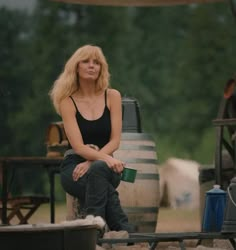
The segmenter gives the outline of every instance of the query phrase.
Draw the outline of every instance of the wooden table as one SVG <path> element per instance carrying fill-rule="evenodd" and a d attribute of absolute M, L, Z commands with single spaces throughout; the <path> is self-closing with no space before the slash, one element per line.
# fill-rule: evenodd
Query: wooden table
<path fill-rule="evenodd" d="M 10 168 L 34 168 L 43 167 L 47 171 L 49 176 L 50 192 L 50 219 L 51 223 L 55 223 L 55 174 L 59 173 L 59 168 L 63 158 L 61 157 L 54 158 L 44 157 L 0 157 L 0 164 L 2 168 L 2 192 L 1 196 L 2 202 L 2 217 L 1 215 L 2 225 L 7 224 L 7 207 L 8 183 L 8 172 Z"/>

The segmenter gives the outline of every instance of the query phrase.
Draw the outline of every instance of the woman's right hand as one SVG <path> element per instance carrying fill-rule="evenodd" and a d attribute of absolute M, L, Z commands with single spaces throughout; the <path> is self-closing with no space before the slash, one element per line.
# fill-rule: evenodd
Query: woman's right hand
<path fill-rule="evenodd" d="M 74 181 L 76 181 L 85 174 L 88 170 L 91 164 L 91 161 L 87 161 L 77 164 L 73 172 L 72 177 Z"/>
<path fill-rule="evenodd" d="M 108 155 L 105 160 L 105 161 L 107 164 L 109 168 L 113 169 L 113 171 L 117 173 L 121 173 L 123 171 L 125 164 L 125 163 L 117 159 L 113 158 L 113 157 Z"/>

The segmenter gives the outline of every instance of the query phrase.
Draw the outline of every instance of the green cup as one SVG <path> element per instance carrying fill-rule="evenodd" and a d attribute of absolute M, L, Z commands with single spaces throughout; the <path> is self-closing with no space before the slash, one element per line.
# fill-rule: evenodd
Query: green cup
<path fill-rule="evenodd" d="M 135 182 L 136 174 L 137 174 L 137 170 L 136 169 L 126 168 L 126 166 L 123 170 L 121 177 L 121 180 L 124 181 L 128 182 L 133 183 Z"/>

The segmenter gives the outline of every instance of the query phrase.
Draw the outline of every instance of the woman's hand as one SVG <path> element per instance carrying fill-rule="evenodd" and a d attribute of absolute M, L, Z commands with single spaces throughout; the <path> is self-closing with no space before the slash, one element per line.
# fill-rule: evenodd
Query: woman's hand
<path fill-rule="evenodd" d="M 119 160 L 114 158 L 111 156 L 107 156 L 107 159 L 106 157 L 105 161 L 107 164 L 109 168 L 113 169 L 113 171 L 117 173 L 121 173 L 123 171 L 125 164 L 125 163 Z"/>
<path fill-rule="evenodd" d="M 74 170 L 72 176 L 74 181 L 76 181 L 85 174 L 88 170 L 90 166 L 91 162 L 92 161 L 86 161 L 78 164 L 77 165 Z"/>

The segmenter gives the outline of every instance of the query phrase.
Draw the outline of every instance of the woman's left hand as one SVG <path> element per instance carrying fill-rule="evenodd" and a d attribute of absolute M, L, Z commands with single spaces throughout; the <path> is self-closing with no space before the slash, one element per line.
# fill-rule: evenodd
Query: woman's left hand
<path fill-rule="evenodd" d="M 76 181 L 85 174 L 88 170 L 90 166 L 91 162 L 92 161 L 87 161 L 77 164 L 73 172 L 72 176 L 74 181 Z"/>

